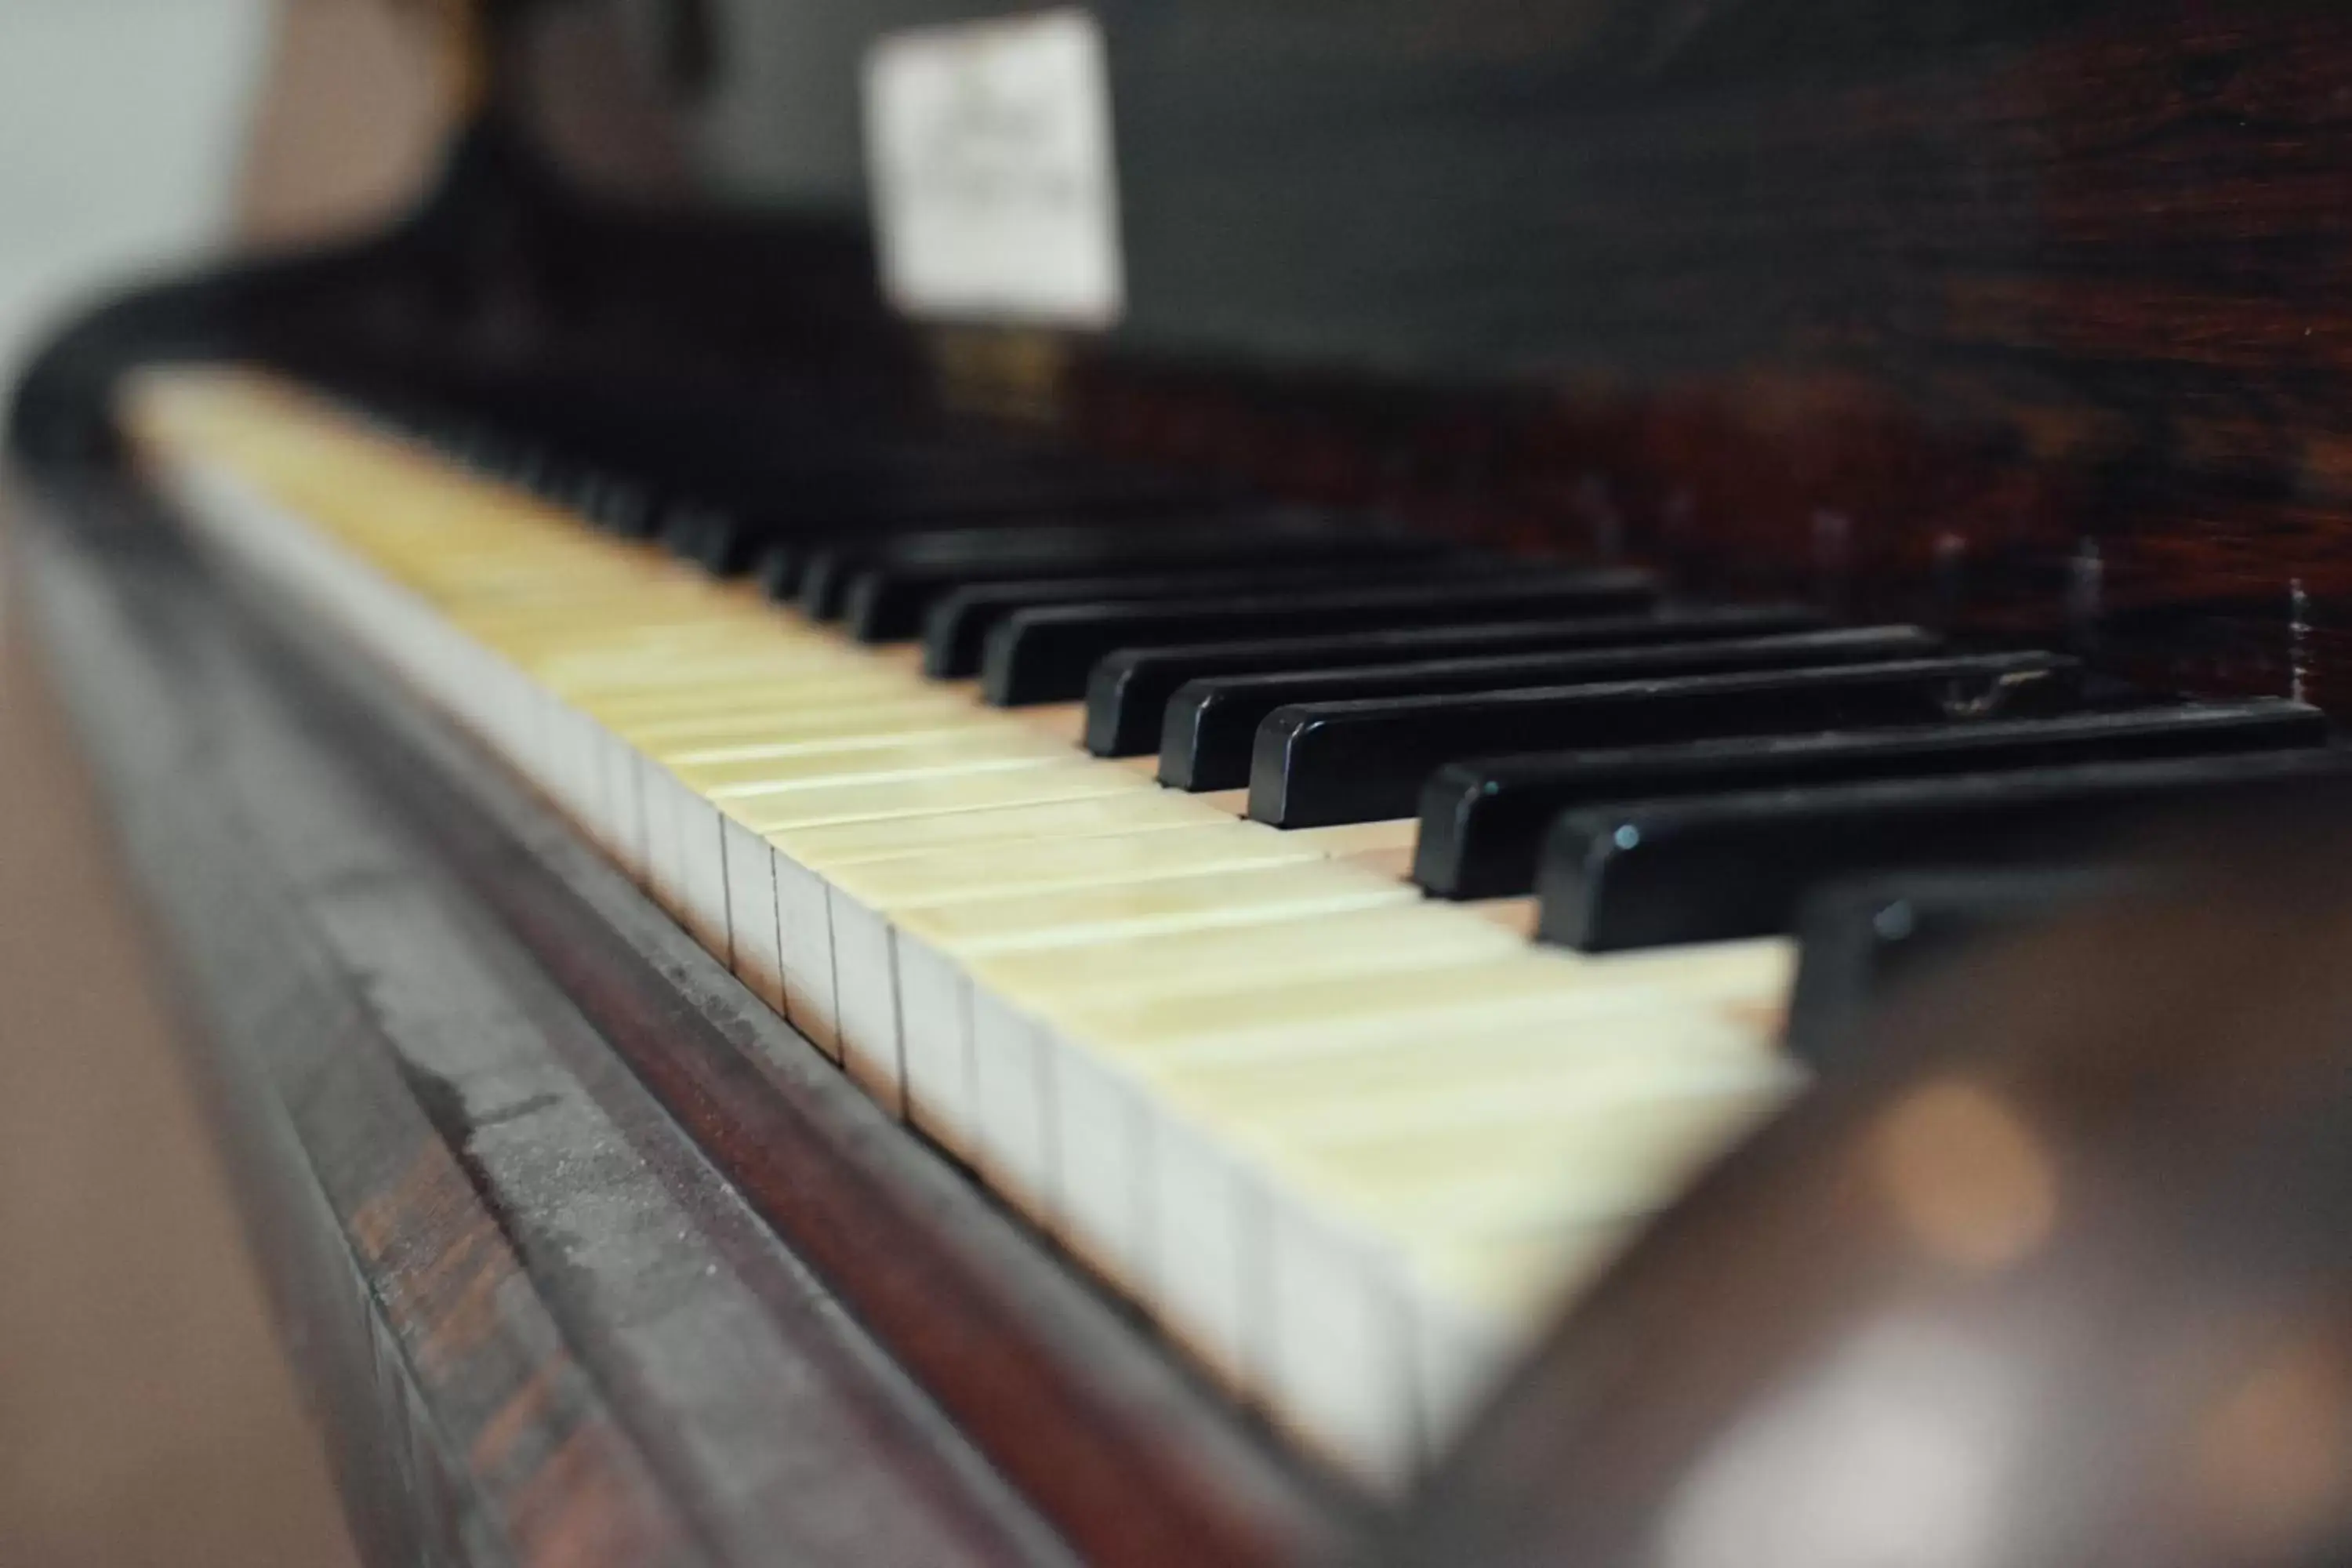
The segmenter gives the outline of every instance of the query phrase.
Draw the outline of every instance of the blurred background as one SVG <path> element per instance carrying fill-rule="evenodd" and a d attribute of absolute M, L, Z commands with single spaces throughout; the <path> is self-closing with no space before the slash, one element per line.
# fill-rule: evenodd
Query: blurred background
<path fill-rule="evenodd" d="M 0 0 L 0 353 L 14 365 L 38 323 L 110 274 L 166 265 L 184 252 L 219 242 L 232 221 L 251 100 L 268 61 L 272 0 Z"/>
<path fill-rule="evenodd" d="M 0 538 L 0 1563 L 16 1568 L 161 1563 L 324 1568 L 353 1561 L 320 1453 L 285 1369 L 253 1268 L 166 1024 L 165 991 L 121 891 L 88 780 L 27 662 Z M 289 243 L 363 223 L 404 200 L 429 165 L 440 101 L 417 7 L 383 0 L 0 0 L 0 380 L 9 381 L 46 326 L 81 300 L 236 243 Z"/>

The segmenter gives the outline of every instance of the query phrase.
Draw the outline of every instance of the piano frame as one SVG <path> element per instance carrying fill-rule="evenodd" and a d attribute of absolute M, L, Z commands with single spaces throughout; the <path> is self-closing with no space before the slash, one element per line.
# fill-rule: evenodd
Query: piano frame
<path fill-rule="evenodd" d="M 45 479 L 24 490 L 32 605 L 198 1019 L 212 1108 L 365 1552 L 382 1562 L 743 1561 L 860 1544 L 859 1560 L 1276 1563 L 1346 1547 L 1377 1513 L 1238 1418 L 1104 1296 L 866 1100 L 519 784 L 317 624 L 194 553 L 110 459 L 103 392 L 120 369 L 155 357 L 224 355 L 498 411 L 600 378 L 723 398 L 740 373 L 786 362 L 921 407 L 939 365 L 1054 372 L 1012 389 L 1091 449 L 1160 461 L 1513 546 L 1592 549 L 1661 564 L 1687 589 L 1810 597 L 1858 616 L 1917 617 L 1983 640 L 2059 638 L 2159 688 L 2296 694 L 2344 711 L 2350 681 L 2340 203 L 2352 140 L 2341 87 L 2352 22 L 2318 0 L 2217 9 L 2143 0 L 1966 0 L 1906 8 L 1824 0 L 1667 7 L 1595 0 L 1596 26 L 1532 53 L 1380 59 L 1386 93 L 1319 94 L 1309 47 L 1238 92 L 1185 95 L 1186 37 L 1123 5 L 1122 136 L 1135 191 L 1139 321 L 1112 341 L 919 340 L 877 314 L 860 233 L 821 214 L 640 213 L 582 204 L 494 134 L 479 135 L 420 216 L 380 240 L 158 291 L 83 322 L 39 366 L 15 434 Z M 1519 168 L 1546 148 L 1599 149 L 1538 191 L 1361 155 L 1363 132 L 1468 124 L 1499 83 L 1519 111 L 1470 125 L 1487 168 Z M 1296 230 L 1406 237 L 1326 289 L 1327 247 L 1283 243 Z M 1290 154 L 1260 169 L 1195 156 L 1202 125 Z M 1440 357 L 1459 299 L 1486 310 L 1470 337 L 1513 355 Z M 1281 223 L 1188 221 L 1233 195 Z M 1399 184 L 1295 177 L 1362 166 Z M 1220 246 L 1260 236 L 1282 267 Z"/>

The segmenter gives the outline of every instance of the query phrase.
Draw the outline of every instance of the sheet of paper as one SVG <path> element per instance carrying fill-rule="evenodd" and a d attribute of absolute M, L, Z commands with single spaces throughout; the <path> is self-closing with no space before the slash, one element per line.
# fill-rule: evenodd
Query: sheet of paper
<path fill-rule="evenodd" d="M 1121 315 L 1125 296 L 1104 37 L 1095 18 L 1081 10 L 1056 10 L 1011 19 L 907 31 L 884 38 L 868 58 L 866 89 L 867 154 L 885 284 L 896 305 L 912 318 L 938 321 L 1107 327 Z"/>

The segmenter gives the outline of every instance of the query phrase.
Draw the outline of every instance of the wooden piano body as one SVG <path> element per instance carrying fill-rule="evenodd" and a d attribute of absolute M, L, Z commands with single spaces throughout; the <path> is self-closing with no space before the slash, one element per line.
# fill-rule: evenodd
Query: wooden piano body
<path fill-rule="evenodd" d="M 452 404 L 648 453 L 771 405 L 776 366 L 912 418 L 964 417 L 1297 500 L 1379 510 L 1467 542 L 1643 562 L 1692 592 L 1808 602 L 1855 621 L 1904 618 L 1993 645 L 2060 647 L 2161 689 L 2343 702 L 2347 375 L 2341 285 L 2352 275 L 2352 20 L 2330 5 L 1775 0 L 1667 5 L 1106 4 L 1130 310 L 1109 334 L 908 328 L 880 305 L 860 208 L 856 80 L 873 37 L 970 6 L 723 4 L 496 7 L 489 111 L 421 215 L 387 237 L 142 294 L 78 326 L 36 367 L 15 412 L 41 627 L 206 1034 L 215 1107 L 362 1544 L 380 1562 L 1291 1562 L 1367 1549 L 1396 1513 L 1258 1429 L 1032 1235 L 866 1101 L 512 776 L 294 605 L 187 550 L 120 459 L 108 400 L 126 370 L 168 360 L 253 360 L 327 385 Z M 614 82 L 629 83 L 652 143 L 612 153 Z"/>

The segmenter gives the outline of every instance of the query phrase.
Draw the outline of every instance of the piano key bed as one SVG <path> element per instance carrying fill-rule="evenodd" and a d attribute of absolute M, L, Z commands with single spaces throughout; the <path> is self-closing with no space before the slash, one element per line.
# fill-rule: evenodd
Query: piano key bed
<path fill-rule="evenodd" d="M 526 778 L 802 1037 L 1154 1321 L 1206 1374 L 1311 1453 L 1382 1491 L 1410 1484 L 1549 1320 L 1693 1174 L 1805 1084 L 1780 1038 L 1803 900 L 1832 878 L 1955 857 L 1967 865 L 2079 860 L 2149 807 L 2289 789 L 2340 768 L 2318 714 L 2290 701 L 2175 704 L 2105 689 L 2063 656 L 1952 652 L 1917 627 L 1827 628 L 1802 608 L 1675 605 L 1626 569 L 1505 562 L 1385 530 L 1290 512 L 809 535 L 758 531 L 600 475 L 555 480 L 504 446 L 487 465 L 451 441 L 242 371 L 194 369 L 142 376 L 121 411 L 146 469 L 205 541 L 314 606 Z"/>

